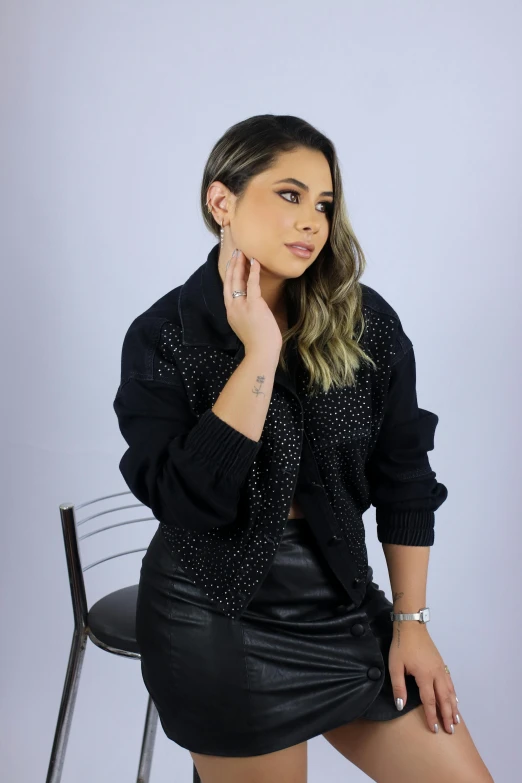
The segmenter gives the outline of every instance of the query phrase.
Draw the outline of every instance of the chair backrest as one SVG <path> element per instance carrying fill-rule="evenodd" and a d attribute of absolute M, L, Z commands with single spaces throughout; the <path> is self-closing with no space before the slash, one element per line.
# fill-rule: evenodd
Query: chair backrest
<path fill-rule="evenodd" d="M 140 502 L 124 505 L 120 505 L 91 514 L 80 519 L 76 519 L 79 510 L 108 499 L 131 494 L 130 490 L 108 495 L 78 504 L 64 503 L 59 505 L 71 594 L 75 626 L 85 628 L 87 624 L 88 608 L 85 585 L 84 573 L 95 566 L 112 559 L 137 552 L 146 551 L 147 547 L 143 547 L 113 554 L 83 566 L 80 551 L 80 542 L 105 531 L 118 527 L 145 521 L 157 521 L 153 515 L 121 521 L 100 527 L 93 531 L 79 535 L 78 528 L 90 521 L 114 512 L 138 507 L 147 508 L 150 515 L 150 510 Z"/>

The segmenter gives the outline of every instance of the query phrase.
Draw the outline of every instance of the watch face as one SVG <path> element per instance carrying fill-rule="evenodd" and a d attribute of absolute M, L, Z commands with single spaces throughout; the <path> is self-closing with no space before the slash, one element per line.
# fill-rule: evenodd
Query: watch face
<path fill-rule="evenodd" d="M 427 607 L 422 610 L 422 614 L 423 622 L 427 622 L 430 620 L 430 616 L 429 607 L 428 609 Z"/>

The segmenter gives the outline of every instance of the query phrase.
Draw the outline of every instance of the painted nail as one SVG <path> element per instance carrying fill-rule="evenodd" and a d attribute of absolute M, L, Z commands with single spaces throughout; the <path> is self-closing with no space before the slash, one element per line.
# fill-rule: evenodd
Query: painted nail
<path fill-rule="evenodd" d="M 459 725 L 461 721 L 460 719 L 460 716 L 457 712 L 456 714 L 456 721 Z"/>
<path fill-rule="evenodd" d="M 395 702 L 398 710 L 402 710 L 404 705 L 403 703 L 403 699 L 401 698 L 396 698 Z"/>
<path fill-rule="evenodd" d="M 456 698 L 456 702 L 458 703 L 459 701 L 457 697 L 454 698 Z"/>
<path fill-rule="evenodd" d="M 455 733 L 454 724 L 450 724 L 451 733 L 453 734 Z"/>
<path fill-rule="evenodd" d="M 437 733 L 438 733 L 439 730 L 438 725 L 436 722 L 434 725 L 434 732 Z"/>

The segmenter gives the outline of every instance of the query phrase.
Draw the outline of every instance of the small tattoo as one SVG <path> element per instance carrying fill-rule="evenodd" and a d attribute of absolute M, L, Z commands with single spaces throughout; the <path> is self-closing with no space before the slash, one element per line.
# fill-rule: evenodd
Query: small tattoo
<path fill-rule="evenodd" d="M 256 382 L 260 384 L 259 388 L 253 388 L 252 392 L 258 396 L 263 393 L 263 396 L 266 396 L 264 392 L 261 391 L 261 385 L 265 380 L 265 376 L 261 375 L 256 377 Z"/>
<path fill-rule="evenodd" d="M 401 610 L 395 606 L 395 602 L 404 596 L 404 592 L 393 592 L 394 611 L 398 612 Z M 396 629 L 397 647 L 400 647 L 400 629 L 401 621 L 393 621 L 396 625 Z"/>

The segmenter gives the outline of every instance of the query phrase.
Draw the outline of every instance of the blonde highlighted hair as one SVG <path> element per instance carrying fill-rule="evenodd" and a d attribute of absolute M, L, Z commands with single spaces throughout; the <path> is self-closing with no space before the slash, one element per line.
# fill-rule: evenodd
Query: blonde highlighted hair
<path fill-rule="evenodd" d="M 297 319 L 284 335 L 279 363 L 286 370 L 287 343 L 295 336 L 297 348 L 309 376 L 309 393 L 326 392 L 333 387 L 351 386 L 355 384 L 357 371 L 362 360 L 376 368 L 375 361 L 358 345 L 365 326 L 362 308 L 362 290 L 358 281 L 366 268 L 366 260 L 352 228 L 343 195 L 342 180 L 335 147 L 329 139 L 307 122 L 295 116 L 266 114 L 252 117 L 231 126 L 213 147 L 206 163 L 201 184 L 201 210 L 208 229 L 219 239 L 221 229 L 206 207 L 209 185 L 218 179 L 236 196 L 238 204 L 245 193 L 250 179 L 274 165 L 280 154 L 302 148 L 321 151 L 329 163 L 333 185 L 334 198 L 328 240 L 314 263 L 300 277 L 285 280 L 285 297 L 288 305 Z"/>

